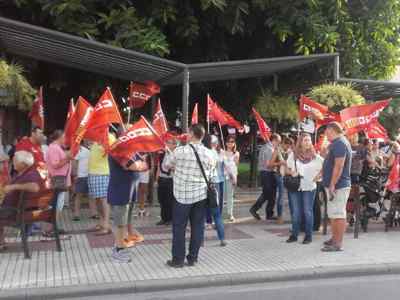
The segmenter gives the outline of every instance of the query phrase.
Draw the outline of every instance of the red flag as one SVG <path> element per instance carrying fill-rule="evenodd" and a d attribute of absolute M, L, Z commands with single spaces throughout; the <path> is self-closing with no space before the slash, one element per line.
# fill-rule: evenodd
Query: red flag
<path fill-rule="evenodd" d="M 259 130 L 261 136 L 265 141 L 268 140 L 269 140 L 271 134 L 271 130 L 264 120 L 262 118 L 258 112 L 253 108 L 252 107 L 253 114 L 257 122 Z"/>
<path fill-rule="evenodd" d="M 305 117 L 311 117 L 315 120 L 322 120 L 324 119 L 324 115 L 328 113 L 328 107 L 324 105 L 318 103 L 307 97 L 301 94 L 300 101 L 299 118 L 301 122 Z"/>
<path fill-rule="evenodd" d="M 109 127 L 112 123 L 116 123 L 123 124 L 122 118 L 118 109 L 118 107 L 109 88 L 107 88 L 99 100 L 94 108 L 93 114 L 90 119 L 89 123 L 86 128 L 85 132 L 84 137 L 100 144 L 108 151 L 109 145 L 109 138 L 108 140 Z"/>
<path fill-rule="evenodd" d="M 160 93 L 160 87 L 155 83 L 151 81 L 146 81 L 145 84 L 133 83 L 131 81 L 129 88 L 129 95 L 128 99 L 129 101 L 130 107 L 134 108 L 139 108 L 143 107 L 146 102 L 154 95 Z"/>
<path fill-rule="evenodd" d="M 43 130 L 44 128 L 44 116 L 43 95 L 43 89 L 42 85 L 39 89 L 38 94 L 36 98 L 33 103 L 31 111 L 29 114 L 29 116 L 33 124 Z"/>
<path fill-rule="evenodd" d="M 86 132 L 88 124 L 93 114 L 94 110 L 92 106 L 82 97 L 79 97 L 76 106 L 75 112 L 67 122 L 65 132 L 66 140 L 70 142 L 71 153 L 73 157 L 77 154 L 79 150 L 79 146 Z"/>
<path fill-rule="evenodd" d="M 364 130 L 365 133 L 367 138 L 370 139 L 379 139 L 388 140 L 388 134 L 386 130 L 378 121 L 379 120 L 374 120 L 376 121 L 371 122 Z"/>
<path fill-rule="evenodd" d="M 193 110 L 192 115 L 191 125 L 199 124 L 198 123 L 198 103 L 196 103 Z"/>
<path fill-rule="evenodd" d="M 222 109 L 217 103 L 213 101 L 209 95 L 207 95 L 207 122 L 217 122 L 222 126 L 227 125 L 235 128 L 239 131 L 243 131 L 243 126 L 231 115 Z"/>
<path fill-rule="evenodd" d="M 154 152 L 165 149 L 165 144 L 161 138 L 143 116 L 142 116 L 140 120 L 137 122 L 127 131 L 121 136 L 118 139 L 111 147 L 110 153 L 113 157 L 125 159 L 131 159 L 135 153 L 140 152 Z"/>
<path fill-rule="evenodd" d="M 158 135 L 162 137 L 168 130 L 167 120 L 166 119 L 161 107 L 160 99 L 159 99 L 157 104 L 156 111 L 153 117 L 153 120 L 152 125 L 155 130 L 158 134 Z"/>
<path fill-rule="evenodd" d="M 98 101 L 94 109 L 94 113 L 89 124 L 88 128 L 95 128 L 101 126 L 108 126 L 112 123 L 116 123 L 123 124 L 123 121 L 116 103 L 110 89 L 107 87 L 103 94 Z"/>
<path fill-rule="evenodd" d="M 222 125 L 226 123 L 226 117 L 217 104 L 212 99 L 208 94 L 207 97 L 207 122 L 209 123 L 214 122 L 218 122 Z"/>
<path fill-rule="evenodd" d="M 371 104 L 367 104 L 359 105 L 347 108 L 341 111 L 340 114 L 343 123 L 346 130 L 346 133 L 350 135 L 354 133 L 358 132 L 364 129 L 372 122 L 378 119 L 380 112 L 384 110 L 390 103 L 391 99 L 387 99 L 389 100 L 384 100 L 376 102 Z"/>
<path fill-rule="evenodd" d="M 73 100 L 73 98 L 71 98 L 69 107 L 66 120 L 64 131 L 65 135 L 65 144 L 69 146 L 70 146 L 71 142 L 72 132 L 69 131 L 71 130 L 70 128 L 69 121 L 73 115 L 75 111 L 75 106 Z"/>
<path fill-rule="evenodd" d="M 396 193 L 400 191 L 399 187 L 400 183 L 399 161 L 399 155 L 396 155 L 396 158 L 390 171 L 388 179 L 386 183 L 386 188 L 390 191 L 394 193 Z"/>
<path fill-rule="evenodd" d="M 75 111 L 75 107 L 73 97 L 72 99 L 71 97 L 70 102 L 68 109 L 67 118 L 66 120 L 68 121 L 71 117 Z"/>
<path fill-rule="evenodd" d="M 331 112 L 332 111 L 326 111 L 328 112 L 324 115 L 324 119 L 316 121 L 317 127 L 318 128 L 322 126 L 326 125 L 332 122 L 337 122 L 341 123 L 341 121 L 340 114 Z"/>

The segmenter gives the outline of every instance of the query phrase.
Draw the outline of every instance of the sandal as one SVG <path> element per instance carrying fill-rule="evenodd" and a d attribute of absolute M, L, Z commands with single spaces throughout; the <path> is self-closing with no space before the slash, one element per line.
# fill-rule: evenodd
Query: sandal
<path fill-rule="evenodd" d="M 93 215 L 88 218 L 95 220 L 96 220 L 100 219 L 99 215 Z"/>

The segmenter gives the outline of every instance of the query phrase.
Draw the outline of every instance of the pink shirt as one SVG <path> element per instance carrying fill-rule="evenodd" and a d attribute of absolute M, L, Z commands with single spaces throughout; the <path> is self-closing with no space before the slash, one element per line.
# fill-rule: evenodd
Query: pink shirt
<path fill-rule="evenodd" d="M 45 158 L 49 173 L 50 177 L 57 176 L 66 176 L 67 178 L 67 186 L 71 186 L 71 162 L 66 163 L 66 164 L 59 168 L 57 168 L 53 167 L 66 158 L 66 154 L 65 152 L 60 145 L 56 143 L 51 143 L 46 153 Z"/>

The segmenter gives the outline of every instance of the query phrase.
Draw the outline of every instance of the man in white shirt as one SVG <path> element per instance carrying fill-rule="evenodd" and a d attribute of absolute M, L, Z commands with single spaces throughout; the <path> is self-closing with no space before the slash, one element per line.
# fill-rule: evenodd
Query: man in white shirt
<path fill-rule="evenodd" d="M 165 168 L 174 169 L 173 182 L 173 188 L 176 201 L 173 210 L 173 231 L 172 254 L 172 260 L 167 261 L 167 265 L 175 268 L 179 268 L 183 267 L 186 253 L 185 246 L 185 236 L 187 223 L 190 219 L 191 231 L 191 236 L 189 249 L 189 253 L 186 258 L 189 266 L 194 266 L 197 262 L 199 250 L 204 237 L 204 222 L 207 193 L 207 185 L 203 176 L 195 155 L 192 145 L 199 155 L 199 157 L 209 181 L 216 167 L 216 162 L 213 155 L 210 150 L 200 143 L 205 136 L 205 128 L 201 125 L 193 125 L 189 133 L 190 143 L 184 146 L 178 147 L 168 158 Z"/>

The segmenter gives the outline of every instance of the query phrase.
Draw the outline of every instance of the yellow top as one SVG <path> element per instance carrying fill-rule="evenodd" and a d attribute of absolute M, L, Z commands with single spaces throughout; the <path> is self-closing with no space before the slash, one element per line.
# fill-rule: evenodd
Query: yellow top
<path fill-rule="evenodd" d="M 91 147 L 90 151 L 89 162 L 89 174 L 96 175 L 109 175 L 108 155 L 105 154 L 105 152 L 104 147 L 97 143 L 94 143 Z M 112 135 L 110 133 L 109 138 L 109 142 L 111 146 L 115 141 L 117 139 Z"/>

